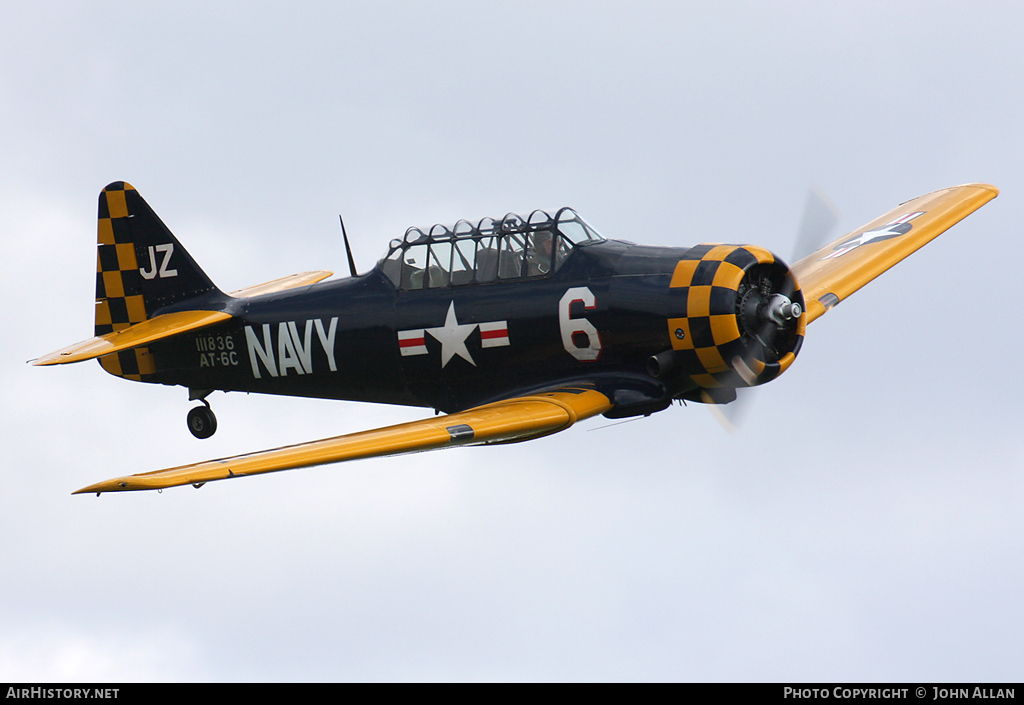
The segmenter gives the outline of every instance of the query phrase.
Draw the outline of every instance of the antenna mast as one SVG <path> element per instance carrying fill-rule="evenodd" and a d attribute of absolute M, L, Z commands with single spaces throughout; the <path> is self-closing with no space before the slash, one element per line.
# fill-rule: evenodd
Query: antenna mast
<path fill-rule="evenodd" d="M 357 276 L 356 267 L 353 255 L 343 220 L 341 215 L 339 213 L 339 219 L 343 235 L 344 242 L 346 249 L 348 260 L 351 276 Z"/>

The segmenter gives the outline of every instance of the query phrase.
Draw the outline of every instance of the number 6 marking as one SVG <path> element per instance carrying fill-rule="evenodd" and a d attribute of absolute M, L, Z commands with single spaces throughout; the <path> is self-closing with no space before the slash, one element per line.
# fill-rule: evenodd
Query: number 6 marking
<path fill-rule="evenodd" d="M 575 287 L 567 290 L 561 299 L 559 305 L 559 320 L 561 335 L 564 347 L 567 352 L 580 361 L 593 361 L 597 360 L 602 350 L 602 344 L 597 329 L 585 318 L 570 318 L 571 305 L 577 301 L 583 303 L 585 309 L 595 309 L 595 296 L 588 287 Z M 588 341 L 586 345 L 577 345 L 575 337 L 584 335 Z"/>

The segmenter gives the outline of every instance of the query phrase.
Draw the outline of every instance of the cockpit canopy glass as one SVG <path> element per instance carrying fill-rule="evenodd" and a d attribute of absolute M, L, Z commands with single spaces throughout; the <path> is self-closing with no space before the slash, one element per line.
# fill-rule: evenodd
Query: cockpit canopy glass
<path fill-rule="evenodd" d="M 382 272 L 398 287 L 404 290 L 414 290 L 542 277 L 559 269 L 577 245 L 605 240 L 570 208 L 562 208 L 553 216 L 544 211 L 534 210 L 527 218 L 511 213 L 500 219 L 484 218 L 475 223 L 462 219 L 453 226 L 435 225 L 425 231 L 411 226 L 402 239 L 392 240 L 388 254 L 379 263 Z"/>

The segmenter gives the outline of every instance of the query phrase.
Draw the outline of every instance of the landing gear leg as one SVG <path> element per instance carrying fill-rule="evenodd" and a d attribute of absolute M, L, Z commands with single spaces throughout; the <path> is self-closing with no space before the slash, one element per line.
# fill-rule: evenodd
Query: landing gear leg
<path fill-rule="evenodd" d="M 187 415 L 187 424 L 190 431 L 196 438 L 203 439 L 211 437 L 215 432 L 217 428 L 217 420 L 209 404 L 205 399 L 201 399 L 203 406 L 198 406 L 191 409 Z"/>

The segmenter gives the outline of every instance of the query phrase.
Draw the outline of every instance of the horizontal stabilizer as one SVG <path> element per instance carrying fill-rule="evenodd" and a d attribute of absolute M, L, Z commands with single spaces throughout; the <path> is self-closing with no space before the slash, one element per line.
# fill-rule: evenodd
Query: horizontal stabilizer
<path fill-rule="evenodd" d="M 302 287 L 316 283 L 333 275 L 330 271 L 321 270 L 300 273 L 277 279 L 258 285 L 231 292 L 230 296 L 238 298 L 252 297 Z"/>
<path fill-rule="evenodd" d="M 791 269 L 802 289 L 809 323 L 872 280 L 926 244 L 998 195 L 998 189 L 988 184 L 968 184 L 935 192 L 907 202 L 863 227 L 844 236 L 796 263 Z"/>
<path fill-rule="evenodd" d="M 35 366 L 72 363 L 91 359 L 144 345 L 189 331 L 201 328 L 230 319 L 232 315 L 219 311 L 194 310 L 163 314 L 117 331 L 94 337 L 38 358 L 31 363 Z"/>
<path fill-rule="evenodd" d="M 586 389 L 565 389 L 557 391 L 514 398 L 447 415 L 285 447 L 108 480 L 78 490 L 73 494 L 158 489 L 189 484 L 198 486 L 211 481 L 358 459 L 396 455 L 466 445 L 522 441 L 565 430 L 577 421 L 605 412 L 613 406 L 606 395 Z"/>

